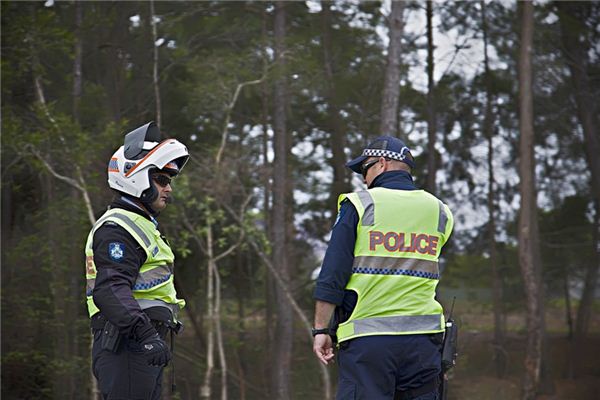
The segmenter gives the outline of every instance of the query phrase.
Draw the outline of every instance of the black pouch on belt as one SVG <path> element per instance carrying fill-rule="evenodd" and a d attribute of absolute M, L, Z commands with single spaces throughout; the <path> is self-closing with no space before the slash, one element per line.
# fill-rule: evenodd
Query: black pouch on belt
<path fill-rule="evenodd" d="M 119 346 L 121 339 L 121 335 L 117 327 L 108 321 L 107 320 L 102 330 L 101 343 L 101 350 L 107 350 L 112 352 L 116 352 Z"/>

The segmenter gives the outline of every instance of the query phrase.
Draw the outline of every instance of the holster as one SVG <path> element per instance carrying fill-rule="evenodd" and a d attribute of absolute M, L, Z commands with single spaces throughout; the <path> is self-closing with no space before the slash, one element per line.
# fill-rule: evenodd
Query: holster
<path fill-rule="evenodd" d="M 121 339 L 121 335 L 119 332 L 118 328 L 109 321 L 106 321 L 102 329 L 101 344 L 101 349 L 116 353 L 118 349 Z"/>

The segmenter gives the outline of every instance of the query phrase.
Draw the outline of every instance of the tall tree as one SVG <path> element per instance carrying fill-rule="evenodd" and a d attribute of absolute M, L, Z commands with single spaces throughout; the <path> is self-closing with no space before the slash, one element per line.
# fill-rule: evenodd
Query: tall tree
<path fill-rule="evenodd" d="M 287 250 L 288 234 L 286 214 L 288 199 L 288 163 L 289 137 L 286 124 L 287 95 L 286 72 L 286 3 L 278 0 L 275 4 L 274 34 L 275 40 L 275 61 L 277 72 L 274 87 L 274 113 L 273 117 L 274 125 L 274 150 L 273 187 L 273 213 L 272 224 L 273 264 L 278 266 L 281 278 L 288 285 L 290 281 L 289 263 Z M 293 316 L 291 307 L 281 287 L 276 285 L 275 289 L 276 319 L 276 332 L 273 345 L 271 369 L 271 395 L 282 400 L 290 399 L 290 385 L 289 372 L 291 368 L 291 359 L 293 328 Z"/>
<path fill-rule="evenodd" d="M 533 84 L 532 61 L 534 20 L 533 11 L 533 3 L 529 1 L 519 2 L 521 22 L 520 44 L 518 65 L 519 85 L 519 123 L 520 137 L 519 142 L 520 210 L 518 228 L 519 252 L 519 261 L 525 285 L 527 313 L 527 344 L 524 364 L 525 368 L 525 374 L 522 395 L 522 400 L 531 400 L 535 399 L 540 379 L 542 352 L 543 326 L 543 306 L 541 300 L 542 291 L 539 261 L 539 238 L 537 218 L 537 196 L 535 180 L 534 136 L 533 113 Z"/>
<path fill-rule="evenodd" d="M 496 226 L 495 183 L 493 162 L 494 158 L 493 145 L 494 131 L 493 127 L 494 123 L 493 106 L 492 79 L 492 73 L 489 66 L 488 47 L 488 31 L 485 1 L 481 1 L 482 33 L 483 34 L 485 97 L 483 130 L 484 135 L 487 139 L 488 147 L 488 155 L 487 159 L 488 173 L 488 192 L 487 203 L 489 219 L 488 226 L 489 259 L 492 270 L 492 284 L 494 319 L 494 359 L 496 370 L 496 376 L 501 378 L 505 375 L 506 364 L 504 344 L 504 314 L 503 301 L 502 278 L 498 270 L 498 260 L 496 244 Z"/>
<path fill-rule="evenodd" d="M 404 27 L 403 15 L 405 7 L 405 1 L 392 1 L 388 27 L 389 27 L 389 42 L 387 54 L 387 64 L 385 72 L 384 84 L 381 107 L 380 134 L 396 135 L 398 132 L 398 109 L 400 89 L 400 69 L 401 43 Z"/>
<path fill-rule="evenodd" d="M 82 2 L 79 0 L 75 0 L 75 29 L 74 33 L 75 37 L 74 55 L 73 68 L 73 117 L 75 121 L 79 122 L 79 112 L 82 94 L 82 60 L 83 38 L 82 28 L 83 12 Z"/>
<path fill-rule="evenodd" d="M 349 192 L 351 188 L 345 166 L 345 155 L 344 151 L 346 143 L 343 124 L 340 114 L 340 107 L 336 88 L 335 77 L 335 73 L 334 50 L 332 42 L 332 23 L 331 2 L 322 2 L 323 56 L 323 63 L 325 75 L 325 82 L 328 105 L 329 127 L 331 131 L 330 136 L 330 145 L 332 153 L 330 160 L 330 164 L 333 169 L 333 181 L 331 188 L 329 202 L 329 208 L 335 218 L 337 206 L 337 199 L 340 193 Z"/>
<path fill-rule="evenodd" d="M 159 82 L 159 74 L 158 70 L 159 66 L 159 47 L 157 43 L 158 38 L 157 29 L 157 25 L 158 21 L 155 13 L 154 0 L 149 1 L 150 6 L 149 23 L 152 28 L 152 37 L 153 59 L 153 79 L 152 79 L 154 91 L 155 107 L 155 113 L 156 123 L 160 131 L 162 121 L 160 87 Z"/>
<path fill-rule="evenodd" d="M 426 3 L 427 37 L 427 75 L 428 81 L 427 104 L 427 116 L 428 138 L 427 147 L 428 151 L 427 166 L 427 178 L 426 187 L 429 192 L 435 194 L 436 190 L 437 155 L 435 146 L 436 144 L 436 115 L 435 104 L 434 57 L 433 26 L 432 20 L 433 18 L 433 2 L 429 0 Z"/>

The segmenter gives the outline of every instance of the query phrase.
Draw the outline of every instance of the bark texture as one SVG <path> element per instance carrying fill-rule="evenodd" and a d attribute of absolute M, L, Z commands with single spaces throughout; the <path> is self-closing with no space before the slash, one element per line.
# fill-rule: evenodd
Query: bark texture
<path fill-rule="evenodd" d="M 275 22 L 274 26 L 275 40 L 275 60 L 278 74 L 275 82 L 274 99 L 274 151 L 275 149 L 273 176 L 273 222 L 272 227 L 273 263 L 278 266 L 280 275 L 285 283 L 289 284 L 290 275 L 289 270 L 289 261 L 287 255 L 287 232 L 286 211 L 288 200 L 287 191 L 288 162 L 287 153 L 289 146 L 289 137 L 286 125 L 287 92 L 285 72 L 285 51 L 286 19 L 285 2 L 279 2 L 275 3 Z M 285 400 L 290 399 L 290 378 L 293 324 L 292 311 L 289 303 L 285 298 L 285 294 L 279 286 L 275 286 L 275 300 L 276 334 L 273 338 L 271 372 L 271 395 L 278 399 Z"/>
<path fill-rule="evenodd" d="M 328 114 L 329 118 L 330 144 L 332 151 L 332 157 L 328 160 L 333 170 L 333 182 L 331 189 L 328 209 L 332 211 L 332 218 L 335 219 L 337 207 L 337 199 L 339 194 L 351 191 L 348 174 L 345 165 L 346 157 L 344 151 L 346 144 L 343 122 L 340 115 L 340 102 L 337 96 L 335 81 L 335 70 L 334 51 L 332 43 L 332 27 L 331 2 L 322 2 L 322 8 L 323 50 L 325 81 L 327 97 L 329 107 Z"/>
<path fill-rule="evenodd" d="M 493 147 L 494 125 L 492 82 L 492 73 L 489 67 L 489 61 L 487 49 L 488 41 L 485 1 L 481 1 L 482 30 L 484 45 L 484 63 L 486 94 L 483 130 L 488 143 L 488 191 L 487 204 L 489 217 L 488 228 L 488 238 L 490 258 L 489 258 L 492 271 L 493 293 L 494 333 L 493 345 L 494 343 L 494 361 L 497 378 L 503 378 L 506 371 L 506 352 L 504 347 L 505 317 L 503 302 L 503 285 L 502 278 L 498 269 L 498 258 L 496 244 L 496 230 L 495 183 L 493 162 L 494 156 Z"/>
<path fill-rule="evenodd" d="M 427 30 L 427 73 L 428 81 L 427 104 L 427 115 L 428 137 L 427 151 L 428 155 L 427 162 L 427 179 L 426 188 L 430 193 L 435 194 L 436 190 L 437 155 L 435 147 L 436 143 L 436 115 L 435 104 L 434 57 L 433 28 L 432 24 L 433 14 L 433 6 L 432 1 L 426 1 L 426 8 Z"/>
<path fill-rule="evenodd" d="M 405 1 L 391 1 L 391 12 L 389 18 L 389 40 L 387 60 L 381 108 L 380 134 L 384 135 L 388 134 L 394 136 L 398 134 L 398 110 L 400 86 L 400 68 L 401 40 L 404 27 L 403 14 L 405 6 Z"/>
<path fill-rule="evenodd" d="M 519 165 L 520 185 L 520 211 L 518 227 L 519 249 L 519 262 L 525 286 L 527 305 L 527 345 L 524 365 L 525 371 L 522 393 L 522 400 L 531 400 L 535 399 L 539 384 L 541 367 L 543 326 L 541 296 L 541 283 L 538 263 L 539 259 L 539 240 L 536 209 L 534 142 L 533 109 L 532 54 L 534 21 L 533 16 L 533 2 L 528 2 L 520 2 L 521 32 L 518 67 L 519 77 L 519 127 L 520 131 L 519 152 L 520 161 Z"/>

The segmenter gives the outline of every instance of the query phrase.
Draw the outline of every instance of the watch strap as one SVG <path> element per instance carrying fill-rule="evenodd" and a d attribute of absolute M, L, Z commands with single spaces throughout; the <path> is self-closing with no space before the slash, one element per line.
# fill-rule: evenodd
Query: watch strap
<path fill-rule="evenodd" d="M 326 334 L 330 335 L 330 329 L 328 328 L 319 328 L 321 329 L 312 328 L 311 331 L 313 337 L 320 334 Z"/>

